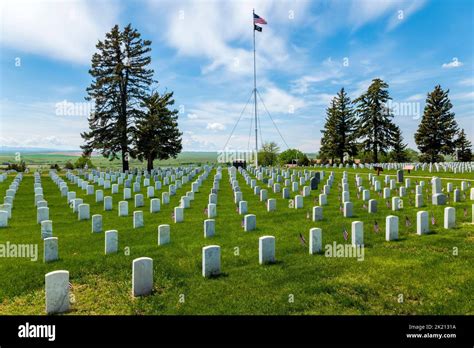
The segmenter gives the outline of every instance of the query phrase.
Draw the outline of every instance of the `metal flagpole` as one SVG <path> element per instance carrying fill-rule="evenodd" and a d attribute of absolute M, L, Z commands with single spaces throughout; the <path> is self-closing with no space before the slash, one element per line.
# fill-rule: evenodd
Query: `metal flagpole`
<path fill-rule="evenodd" d="M 255 147 L 256 153 L 255 164 L 257 168 L 258 166 L 258 141 L 257 120 L 257 99 L 256 78 L 256 59 L 255 38 L 255 22 L 254 15 L 255 13 L 253 8 L 252 25 L 253 23 L 253 35 L 254 57 L 254 88 L 255 116 Z"/>

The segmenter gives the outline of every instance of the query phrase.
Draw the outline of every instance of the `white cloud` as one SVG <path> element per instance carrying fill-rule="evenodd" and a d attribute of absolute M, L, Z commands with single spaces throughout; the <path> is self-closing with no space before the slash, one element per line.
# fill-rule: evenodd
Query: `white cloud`
<path fill-rule="evenodd" d="M 115 23 L 118 10 L 111 2 L 77 0 L 73 1 L 29 0 L 7 0 L 0 3 L 0 15 L 2 22 L 0 41 L 3 45 L 28 53 L 43 55 L 55 59 L 84 64 L 89 63 L 98 39 L 102 39 Z"/>
<path fill-rule="evenodd" d="M 459 82 L 460 85 L 465 86 L 473 86 L 474 84 L 474 78 L 467 78 L 465 79 L 464 79 L 460 81 Z"/>
<path fill-rule="evenodd" d="M 387 27 L 388 31 L 393 29 L 402 23 L 407 20 L 407 18 L 420 9 L 426 4 L 426 0 L 414 0 L 410 1 L 403 2 L 397 1 L 392 10 L 392 14 Z"/>
<path fill-rule="evenodd" d="M 225 126 L 223 124 L 216 122 L 212 122 L 214 123 L 208 123 L 206 127 L 206 129 L 214 131 L 220 131 L 225 130 Z"/>
<path fill-rule="evenodd" d="M 342 66 L 342 62 L 333 61 L 331 57 L 330 57 L 321 63 L 318 71 L 312 74 L 303 76 L 293 81 L 291 90 L 293 93 L 297 93 L 302 94 L 307 93 L 312 85 L 320 82 L 324 82 L 331 79 L 343 77 Z"/>
<path fill-rule="evenodd" d="M 199 117 L 197 115 L 192 113 L 188 113 L 187 117 L 189 118 L 187 119 L 193 119 L 191 120 L 196 119 Z"/>
<path fill-rule="evenodd" d="M 470 101 L 474 100 L 474 92 L 470 91 L 472 92 L 467 92 L 459 93 L 452 95 L 451 99 L 456 100 L 466 100 Z"/>
<path fill-rule="evenodd" d="M 425 0 L 414 0 L 410 1 L 396 0 L 346 0 L 340 1 L 334 0 L 326 3 L 321 3 L 313 20 L 314 26 L 318 34 L 325 36 L 330 35 L 337 31 L 342 27 L 348 27 L 355 31 L 366 25 L 378 20 L 387 18 L 387 30 L 392 30 L 414 13 L 423 7 L 426 2 Z M 402 11 L 403 19 L 399 20 L 400 12 L 398 11 Z"/>
<path fill-rule="evenodd" d="M 253 67 L 252 36 L 252 8 L 258 8 L 258 14 L 267 19 L 268 23 L 264 28 L 262 33 L 257 33 L 257 64 L 262 71 L 270 66 L 284 68 L 291 64 L 288 57 L 288 46 L 283 34 L 276 35 L 275 30 L 279 30 L 292 24 L 288 13 L 290 9 L 304 18 L 304 10 L 307 5 L 307 1 L 256 1 L 245 0 L 243 1 L 183 1 L 177 2 L 149 1 L 150 11 L 154 18 L 159 17 L 164 19 L 164 31 L 157 32 L 168 45 L 176 49 L 179 55 L 206 58 L 206 62 L 201 69 L 203 74 L 207 74 L 221 68 L 229 72 L 239 74 L 251 74 Z"/>
<path fill-rule="evenodd" d="M 291 114 L 295 113 L 306 105 L 304 99 L 294 96 L 290 94 L 283 90 L 273 86 L 265 89 L 261 96 L 264 104 L 266 108 L 270 113 L 274 113 Z M 261 103 L 261 101 L 257 96 L 258 103 Z M 264 109 L 259 112 L 263 114 Z"/>
<path fill-rule="evenodd" d="M 405 99 L 407 101 L 418 101 L 422 100 L 426 98 L 426 96 L 422 94 L 415 94 L 410 96 Z"/>
<path fill-rule="evenodd" d="M 460 66 L 464 65 L 464 64 L 456 58 L 453 58 L 451 62 L 442 64 L 442 68 L 446 68 L 448 69 L 462 67 Z"/>

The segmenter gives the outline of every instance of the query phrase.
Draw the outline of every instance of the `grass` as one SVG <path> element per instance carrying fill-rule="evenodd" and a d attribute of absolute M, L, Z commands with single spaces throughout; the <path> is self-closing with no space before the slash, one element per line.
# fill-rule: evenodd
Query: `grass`
<path fill-rule="evenodd" d="M 307 219 L 319 190 L 304 199 L 304 210 L 290 209 L 280 194 L 269 193 L 269 198 L 277 198 L 277 211 L 268 213 L 239 173 L 238 178 L 244 199 L 248 201 L 249 213 L 257 214 L 257 231 L 244 232 L 240 225 L 242 217 L 237 213 L 227 171 L 223 168 L 218 201 L 215 236 L 206 240 L 203 236 L 204 211 L 213 180 L 214 170 L 204 182 L 190 208 L 185 210 L 185 223 L 176 224 L 171 221 L 171 210 L 179 204 L 180 197 L 190 190 L 191 183 L 185 184 L 157 214 L 149 214 L 149 200 L 145 198 L 145 207 L 135 209 L 131 199 L 128 217 L 117 217 L 117 204 L 122 198 L 122 192 L 113 195 L 113 211 L 105 212 L 101 203 L 95 203 L 95 198 L 68 182 L 69 189 L 91 206 L 91 214 L 102 214 L 104 230 L 117 229 L 119 233 L 119 254 L 104 256 L 104 233 L 91 234 L 91 221 L 78 221 L 55 185 L 45 172 L 42 176 L 43 188 L 53 222 L 53 235 L 58 237 L 60 260 L 45 265 L 42 261 L 43 247 L 33 201 L 33 178 L 31 174 L 25 175 L 16 196 L 9 227 L 0 229 L 0 243 L 36 243 L 40 246 L 38 262 L 17 258 L 0 258 L 0 314 L 44 314 L 44 275 L 52 270 L 69 270 L 74 304 L 69 314 L 89 315 L 98 314 L 280 314 L 474 314 L 472 295 L 474 291 L 474 227 L 471 223 L 472 204 L 468 196 L 459 203 L 448 203 L 456 208 L 457 227 L 448 231 L 442 228 L 444 206 L 433 207 L 424 192 L 427 211 L 434 214 L 437 222 L 429 235 L 416 236 L 416 209 L 407 204 L 414 195 L 409 188 L 404 210 L 393 212 L 385 206 L 385 201 L 371 193 L 371 197 L 378 200 L 379 213 L 368 215 L 362 208 L 363 202 L 356 199 L 355 172 L 363 173 L 363 185 L 368 186 L 367 170 L 347 169 L 355 216 L 345 219 L 339 211 L 339 195 L 337 184 L 341 179 L 343 170 L 330 168 L 335 172 L 335 181 L 328 198 L 328 205 L 323 207 L 324 221 L 313 222 Z M 308 230 L 315 226 L 323 230 L 323 244 L 345 243 L 342 231 L 356 220 L 364 221 L 365 258 L 363 262 L 352 258 L 328 258 L 322 254 L 309 256 L 307 246 L 302 246 L 298 237 L 301 232 L 308 242 Z M 154 259 L 154 292 L 150 297 L 131 298 L 132 260 L 144 256 Z M 205 280 L 201 274 L 201 248 L 213 244 L 221 245 L 222 276 Z M 276 264 L 263 266 L 258 264 L 258 238 L 264 235 L 276 236 Z M 385 219 L 386 215 L 398 215 L 400 219 L 399 241 L 385 242 Z M 159 224 L 171 224 L 171 244 L 157 246 L 157 228 Z M 133 210 L 144 210 L 146 227 L 134 230 L 132 226 Z M 455 178 L 463 178 L 474 184 L 473 174 L 436 173 L 441 177 L 452 179 L 454 186 L 461 186 Z M 0 184 L 0 191 L 5 192 L 14 177 L 11 173 L 7 181 Z M 373 221 L 378 220 L 381 232 L 373 232 Z M 433 176 L 428 172 L 412 172 L 412 176 Z M 411 220 L 413 226 L 405 227 L 405 215 Z M 468 208 L 468 217 L 463 216 L 463 208 Z M 403 303 L 398 302 L 399 294 L 403 294 Z M 458 248 L 458 256 L 453 255 L 454 248 Z M 156 193 L 159 198 L 166 188 Z"/>

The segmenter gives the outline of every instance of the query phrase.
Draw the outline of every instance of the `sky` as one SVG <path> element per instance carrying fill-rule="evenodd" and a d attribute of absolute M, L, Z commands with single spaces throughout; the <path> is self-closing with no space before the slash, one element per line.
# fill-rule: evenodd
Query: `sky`
<path fill-rule="evenodd" d="M 147 39 L 152 41 L 152 64 L 159 91 L 174 91 L 185 151 L 218 151 L 224 148 L 242 151 L 254 148 L 253 98 L 246 107 L 253 88 L 253 38 L 252 9 L 269 23 L 256 36 L 256 53 L 259 124 L 259 142 L 276 141 L 283 151 L 287 146 L 311 153 L 318 152 L 326 109 L 332 97 L 343 87 L 352 99 L 358 97 L 376 77 L 388 82 L 395 123 L 399 125 L 408 146 L 416 149 L 413 137 L 423 114 L 426 96 L 438 84 L 449 93 L 458 124 L 474 143 L 474 3 L 469 0 L 440 1 L 354 0 L 310 1 L 297 0 L 259 1 L 166 0 L 131 1 L 89 0 L 52 1 L 48 0 L 3 0 L 0 4 L 0 146 L 50 148 L 60 150 L 77 150 L 83 142 L 80 133 L 88 129 L 88 105 L 84 99 L 91 78 L 88 72 L 96 44 L 116 23 L 123 27 L 129 23 Z M 64 101 L 74 108 L 68 112 L 61 112 Z"/>

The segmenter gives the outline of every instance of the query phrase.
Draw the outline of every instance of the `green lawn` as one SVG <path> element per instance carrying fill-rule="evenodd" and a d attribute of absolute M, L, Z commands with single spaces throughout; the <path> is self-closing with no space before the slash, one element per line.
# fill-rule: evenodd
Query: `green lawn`
<path fill-rule="evenodd" d="M 307 219 L 319 190 L 304 199 L 304 210 L 290 209 L 280 194 L 269 193 L 269 198 L 277 198 L 277 211 L 268 213 L 264 203 L 259 201 L 241 175 L 237 175 L 244 198 L 249 203 L 249 213 L 257 214 L 257 231 L 244 232 L 241 226 L 242 217 L 236 212 L 227 169 L 223 169 L 218 200 L 215 237 L 203 238 L 204 211 L 212 185 L 215 168 L 204 182 L 189 209 L 185 209 L 185 223 L 173 224 L 171 217 L 172 209 L 178 205 L 180 197 L 190 190 L 191 183 L 185 184 L 157 214 L 149 214 L 149 200 L 145 198 L 145 207 L 134 209 L 133 200 L 129 202 L 129 217 L 117 217 L 117 204 L 122 198 L 122 186 L 119 194 L 113 195 L 113 211 L 104 212 L 102 203 L 95 203 L 95 196 L 86 196 L 84 192 L 68 181 L 68 188 L 91 205 L 91 214 L 103 214 L 104 230 L 118 229 L 120 253 L 104 256 L 104 233 L 91 234 L 91 221 L 78 221 L 55 185 L 45 172 L 42 177 L 44 196 L 50 208 L 50 218 L 53 222 L 53 235 L 58 237 L 60 260 L 47 264 L 42 263 L 43 247 L 34 205 L 33 175 L 25 175 L 15 198 L 12 218 L 9 227 L 0 229 L 0 243 L 39 243 L 39 258 L 37 262 L 16 258 L 0 258 L 0 314 L 44 314 L 44 275 L 52 270 L 69 270 L 74 300 L 70 314 L 372 314 L 474 314 L 472 295 L 474 291 L 474 226 L 472 222 L 472 203 L 468 193 L 461 203 L 448 203 L 456 209 L 457 227 L 451 230 L 443 229 L 443 206 L 433 207 L 425 192 L 426 211 L 436 216 L 436 226 L 430 226 L 433 232 L 422 236 L 416 235 L 416 209 L 409 206 L 409 198 L 414 199 L 414 177 L 402 211 L 393 212 L 385 206 L 385 200 L 371 192 L 371 197 L 378 200 L 378 213 L 369 216 L 362 208 L 363 202 L 356 199 L 355 172 L 363 173 L 363 186 L 368 187 L 367 170 L 347 169 L 355 216 L 345 219 L 339 210 L 339 193 L 337 184 L 341 182 L 343 169 L 324 169 L 335 172 L 335 181 L 328 198 L 328 205 L 323 207 L 324 221 L 314 222 Z M 308 232 L 311 227 L 320 227 L 323 232 L 323 244 L 344 243 L 343 228 L 350 232 L 351 221 L 364 221 L 365 258 L 363 262 L 352 258 L 327 258 L 324 254 L 309 255 L 307 246 L 300 245 L 299 232 L 309 241 Z M 132 260 L 144 256 L 154 259 L 154 294 L 142 298 L 131 298 Z M 201 247 L 214 244 L 221 245 L 222 276 L 205 280 L 201 274 Z M 276 236 L 276 264 L 263 266 L 258 264 L 258 238 L 264 235 Z M 400 219 L 399 241 L 385 242 L 385 219 L 386 215 L 398 215 Z M 171 224 L 171 244 L 157 246 L 157 228 L 159 224 Z M 444 188 L 449 180 L 460 187 L 459 177 L 474 182 L 473 174 L 436 173 L 438 177 L 450 178 L 442 181 Z M 146 227 L 134 230 L 132 226 L 133 210 L 144 210 Z M 5 192 L 15 175 L 10 174 L 7 181 L 0 184 L 0 191 Z M 411 176 L 431 176 L 436 174 L 427 172 L 412 172 Z M 372 228 L 375 219 L 381 227 L 377 234 Z M 412 221 L 411 227 L 405 227 L 405 216 Z M 399 294 L 403 294 L 403 303 L 398 302 Z M 458 256 L 453 255 L 454 248 L 458 248 Z M 184 303 L 180 302 L 180 294 L 184 294 Z M 462 212 L 467 207 L 467 218 Z M 294 302 L 289 301 L 290 295 L 294 296 Z M 156 193 L 160 199 L 162 190 Z"/>

